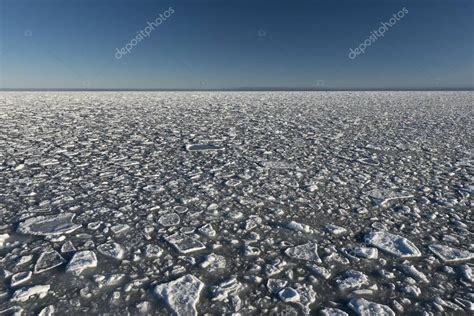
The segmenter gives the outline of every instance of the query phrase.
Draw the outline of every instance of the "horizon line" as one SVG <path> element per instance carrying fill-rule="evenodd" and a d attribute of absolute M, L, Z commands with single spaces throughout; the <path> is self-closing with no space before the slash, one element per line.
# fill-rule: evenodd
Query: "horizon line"
<path fill-rule="evenodd" d="M 283 92 L 287 91 L 302 92 L 309 92 L 342 91 L 394 91 L 474 91 L 474 87 L 463 87 L 455 88 L 445 87 L 413 88 L 405 88 L 401 87 L 397 88 L 318 88 L 298 87 L 300 88 L 285 87 L 238 87 L 236 88 L 217 88 L 213 89 L 193 88 L 0 88 L 0 91 L 5 92 L 49 92 L 66 92 L 71 91 L 82 92 L 80 91 L 89 92 L 108 92 L 106 91 L 115 92 L 141 92 L 139 91 L 148 92 L 180 92 L 178 91 L 187 92 L 217 92 L 221 91 L 250 92 L 279 91 Z"/>

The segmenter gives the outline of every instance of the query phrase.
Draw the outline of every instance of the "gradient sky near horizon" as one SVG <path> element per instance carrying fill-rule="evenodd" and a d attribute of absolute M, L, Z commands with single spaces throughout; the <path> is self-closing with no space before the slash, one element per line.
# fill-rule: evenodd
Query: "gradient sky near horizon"
<path fill-rule="evenodd" d="M 0 0 L 0 88 L 81 89 L 193 89 L 276 88 L 378 89 L 474 88 L 474 0 L 412 0 L 408 1 L 388 0 L 271 0 L 185 0 L 179 1 L 143 0 Z M 355 48 L 404 6 L 409 12 L 354 60 L 349 58 L 349 48 Z M 116 49 L 124 46 L 161 13 L 173 7 L 174 13 L 127 54 L 119 59 L 115 59 Z"/>

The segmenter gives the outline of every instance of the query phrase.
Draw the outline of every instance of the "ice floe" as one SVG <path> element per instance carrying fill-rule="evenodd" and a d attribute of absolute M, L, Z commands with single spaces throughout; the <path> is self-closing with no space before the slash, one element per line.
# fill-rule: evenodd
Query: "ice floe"
<path fill-rule="evenodd" d="M 373 231 L 365 236 L 365 242 L 395 256 L 402 257 L 417 257 L 421 256 L 421 252 L 419 250 L 412 242 L 405 238 L 401 236 L 382 231 Z"/>
<path fill-rule="evenodd" d="M 25 234 L 36 235 L 52 236 L 56 236 L 70 233 L 82 227 L 81 225 L 72 222 L 76 214 L 68 213 L 62 213 L 62 214 L 47 216 L 39 216 L 25 220 L 25 221 L 20 223 L 18 227 L 18 232 Z"/>
<path fill-rule="evenodd" d="M 175 315 L 180 316 L 197 315 L 196 306 L 199 300 L 200 294 L 204 287 L 204 283 L 194 276 L 190 274 L 184 276 L 164 284 L 157 285 L 154 290 L 157 296 L 165 302 L 169 308 Z"/>
<path fill-rule="evenodd" d="M 432 244 L 428 246 L 429 250 L 433 253 L 444 262 L 457 262 L 470 260 L 474 258 L 474 254 L 469 251 L 455 248 L 449 246 L 438 244 Z"/>
<path fill-rule="evenodd" d="M 74 274 L 77 275 L 81 274 L 82 272 L 88 269 L 95 268 L 97 265 L 97 259 L 95 253 L 92 251 L 81 251 L 75 253 L 68 265 L 66 271 Z"/>
<path fill-rule="evenodd" d="M 55 250 L 51 250 L 49 251 L 43 252 L 38 259 L 34 267 L 34 273 L 37 274 L 50 270 L 61 265 L 67 261 Z"/>

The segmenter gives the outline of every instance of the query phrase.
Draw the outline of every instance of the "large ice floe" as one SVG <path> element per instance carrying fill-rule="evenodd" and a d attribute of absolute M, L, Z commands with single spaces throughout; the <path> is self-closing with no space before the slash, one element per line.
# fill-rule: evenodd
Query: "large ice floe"
<path fill-rule="evenodd" d="M 0 92 L 0 315 L 332 315 L 470 315 L 474 312 L 473 273 L 474 262 L 473 229 L 474 160 L 472 152 L 474 118 L 473 91 L 415 92 L 350 92 Z"/>
<path fill-rule="evenodd" d="M 401 236 L 382 231 L 373 231 L 365 236 L 365 242 L 368 244 L 376 247 L 383 251 L 384 251 L 398 257 L 416 257 L 421 256 L 421 253 L 417 247 L 409 240 Z"/>
<path fill-rule="evenodd" d="M 197 305 L 201 291 L 204 287 L 204 283 L 194 276 L 190 274 L 188 274 L 173 281 L 155 286 L 154 291 L 158 297 L 162 299 L 173 313 L 178 316 L 197 315 L 196 305 Z"/>
<path fill-rule="evenodd" d="M 39 216 L 27 219 L 19 224 L 18 228 L 18 232 L 25 234 L 50 236 L 53 236 L 71 233 L 80 228 L 81 228 L 81 225 L 72 222 L 76 214 L 66 213 L 61 214 L 48 216 Z"/>

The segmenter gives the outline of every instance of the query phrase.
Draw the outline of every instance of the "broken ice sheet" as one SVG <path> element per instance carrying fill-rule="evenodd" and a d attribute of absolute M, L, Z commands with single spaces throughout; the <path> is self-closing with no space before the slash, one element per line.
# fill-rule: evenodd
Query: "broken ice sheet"
<path fill-rule="evenodd" d="M 72 222 L 76 214 L 68 213 L 62 213 L 62 214 L 47 216 L 39 216 L 27 219 L 19 224 L 18 228 L 18 232 L 25 234 L 37 235 L 50 236 L 55 236 L 70 233 L 82 227 L 81 225 Z"/>
<path fill-rule="evenodd" d="M 167 304 L 172 313 L 178 316 L 182 316 L 197 315 L 196 305 L 197 305 L 201 292 L 204 287 L 204 283 L 193 275 L 189 274 L 167 283 L 157 285 L 154 290 L 155 294 Z"/>
<path fill-rule="evenodd" d="M 374 246 L 386 252 L 399 257 L 417 257 L 421 256 L 421 252 L 419 250 L 412 242 L 405 238 L 401 236 L 393 234 L 383 231 L 373 231 L 368 234 L 364 237 L 367 244 Z"/>

